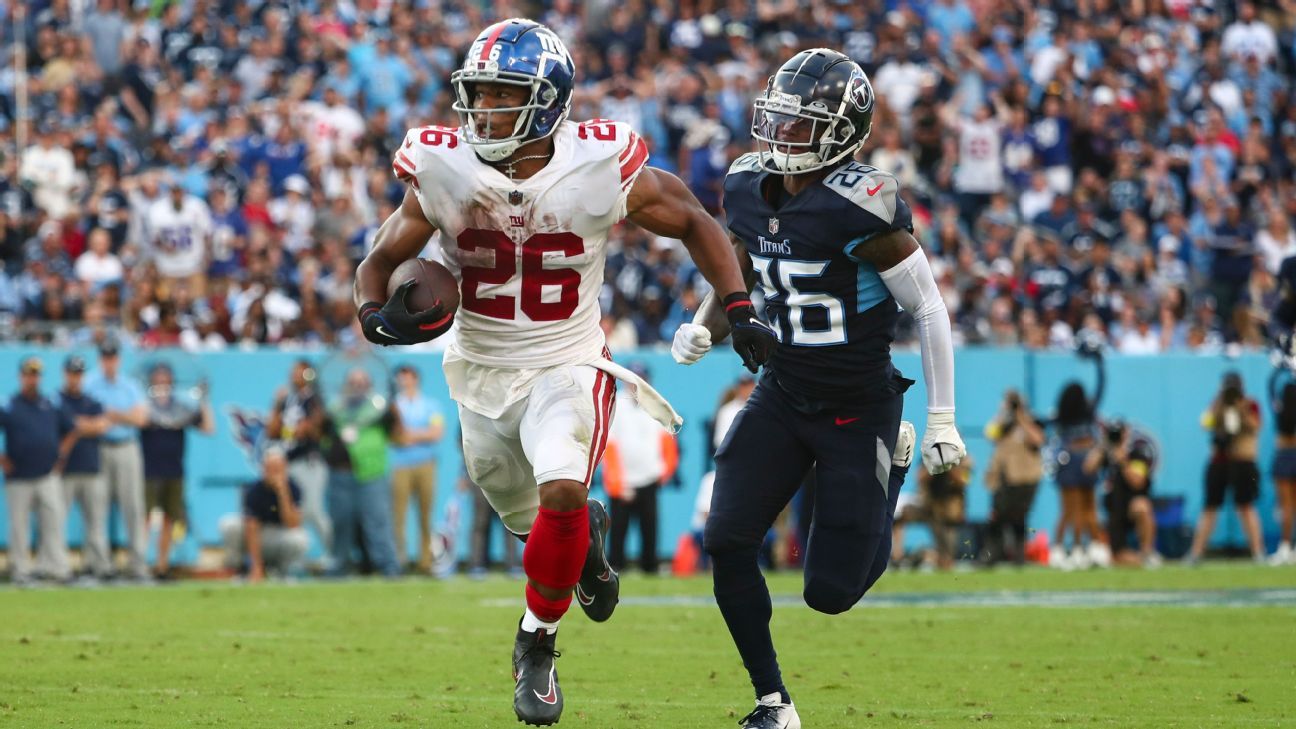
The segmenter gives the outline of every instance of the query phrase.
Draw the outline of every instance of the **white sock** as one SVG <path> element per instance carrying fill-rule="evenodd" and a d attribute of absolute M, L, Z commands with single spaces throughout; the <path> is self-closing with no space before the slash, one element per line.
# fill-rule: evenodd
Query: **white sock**
<path fill-rule="evenodd" d="M 540 620 L 528 607 L 524 614 L 521 625 L 521 629 L 526 632 L 534 632 L 542 628 L 551 634 L 557 630 L 559 621 L 547 622 Z"/>

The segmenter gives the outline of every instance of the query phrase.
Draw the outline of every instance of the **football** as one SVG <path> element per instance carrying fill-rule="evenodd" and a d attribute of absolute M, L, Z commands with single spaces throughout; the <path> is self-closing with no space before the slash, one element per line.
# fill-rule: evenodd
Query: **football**
<path fill-rule="evenodd" d="M 408 305 L 412 313 L 432 308 L 439 300 L 449 314 L 456 311 L 460 300 L 458 284 L 453 275 L 440 263 L 428 259 L 414 258 L 405 261 L 396 268 L 389 279 L 387 290 L 389 298 L 400 285 L 411 279 L 415 280 L 416 284 L 410 293 Z"/>

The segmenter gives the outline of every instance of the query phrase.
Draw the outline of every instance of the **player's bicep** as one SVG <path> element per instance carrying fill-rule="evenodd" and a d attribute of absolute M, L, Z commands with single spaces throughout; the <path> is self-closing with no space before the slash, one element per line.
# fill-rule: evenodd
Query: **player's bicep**
<path fill-rule="evenodd" d="M 626 217 L 636 224 L 651 232 L 664 237 L 683 239 L 691 229 L 697 215 L 709 216 L 686 185 L 675 175 L 657 168 L 647 167 L 637 176 L 627 198 Z"/>
<path fill-rule="evenodd" d="M 848 255 L 858 261 L 871 264 L 880 273 L 895 267 L 919 250 L 920 246 L 915 238 L 908 230 L 900 229 L 884 233 L 861 242 L 848 251 Z"/>
<path fill-rule="evenodd" d="M 428 219 L 413 188 L 408 188 L 400 206 L 381 226 L 376 236 L 372 255 L 390 259 L 399 263 L 416 256 L 426 245 L 437 229 Z"/>

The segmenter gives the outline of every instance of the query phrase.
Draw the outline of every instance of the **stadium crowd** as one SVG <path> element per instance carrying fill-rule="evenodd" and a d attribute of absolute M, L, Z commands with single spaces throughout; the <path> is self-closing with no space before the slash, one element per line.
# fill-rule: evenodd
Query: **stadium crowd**
<path fill-rule="evenodd" d="M 354 340 L 351 281 L 355 264 L 403 192 L 391 173 L 391 154 L 407 127 L 455 123 L 447 79 L 472 37 L 494 18 L 526 13 L 550 25 L 572 48 L 579 75 L 572 117 L 627 120 L 650 141 L 653 164 L 679 173 L 707 207 L 718 212 L 728 161 L 749 148 L 750 105 L 772 68 L 801 47 L 840 47 L 868 70 L 878 97 L 873 133 L 861 157 L 899 176 L 963 343 L 1068 349 L 1076 338 L 1100 338 L 1118 352 L 1135 353 L 1261 345 L 1278 264 L 1296 251 L 1296 1 L 1230 3 L 1195 0 L 1028 2 L 1020 0 L 814 0 L 490 3 L 308 0 L 304 2 L 11 0 L 2 3 L 0 89 L 0 337 L 73 345 L 120 336 L 146 346 L 325 345 Z M 610 342 L 617 349 L 663 342 L 699 300 L 705 285 L 679 246 L 625 225 L 612 241 L 603 302 Z"/>

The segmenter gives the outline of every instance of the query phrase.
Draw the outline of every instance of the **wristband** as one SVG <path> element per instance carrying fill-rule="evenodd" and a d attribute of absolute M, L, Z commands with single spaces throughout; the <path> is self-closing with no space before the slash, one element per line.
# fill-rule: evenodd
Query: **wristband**
<path fill-rule="evenodd" d="M 754 307 L 748 294 L 741 292 L 734 292 L 724 297 L 722 302 L 726 316 L 732 325 L 736 321 L 748 319 L 753 312 Z"/>
<path fill-rule="evenodd" d="M 358 317 L 362 324 L 369 314 L 375 313 L 381 309 L 383 305 L 373 302 L 367 302 L 362 304 L 358 312 Z"/>

